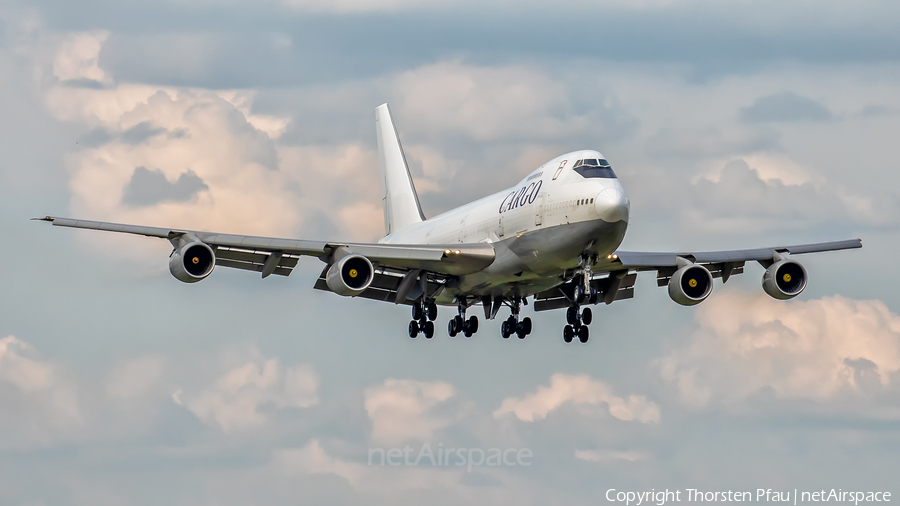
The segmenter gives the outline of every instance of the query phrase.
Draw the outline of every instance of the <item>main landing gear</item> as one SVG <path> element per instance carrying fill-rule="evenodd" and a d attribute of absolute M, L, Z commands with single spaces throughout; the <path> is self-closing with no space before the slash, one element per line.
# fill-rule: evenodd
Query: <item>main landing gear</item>
<path fill-rule="evenodd" d="M 470 338 L 478 329 L 478 318 L 474 315 L 466 319 L 466 313 L 467 305 L 464 303 L 460 303 L 458 307 L 459 314 L 448 321 L 448 333 L 451 338 L 455 338 L 458 333 L 463 333 L 466 338 Z"/>
<path fill-rule="evenodd" d="M 409 324 L 408 331 L 410 338 L 416 338 L 421 331 L 427 339 L 431 339 L 434 335 L 435 326 L 434 321 L 437 317 L 437 305 L 433 302 L 418 301 L 412 305 L 412 319 Z"/>
<path fill-rule="evenodd" d="M 566 343 L 571 343 L 576 335 L 581 343 L 587 343 L 589 339 L 589 330 L 588 326 L 592 320 L 592 312 L 590 308 L 585 308 L 581 311 L 578 305 L 570 307 L 567 311 L 567 324 L 563 330 L 563 338 Z"/>
<path fill-rule="evenodd" d="M 520 305 L 520 299 L 517 297 L 509 304 L 512 312 L 508 319 L 501 323 L 501 335 L 504 339 L 508 339 L 512 334 L 516 334 L 519 339 L 523 339 L 531 333 L 533 327 L 530 317 L 526 317 L 520 321 L 519 319 Z"/>

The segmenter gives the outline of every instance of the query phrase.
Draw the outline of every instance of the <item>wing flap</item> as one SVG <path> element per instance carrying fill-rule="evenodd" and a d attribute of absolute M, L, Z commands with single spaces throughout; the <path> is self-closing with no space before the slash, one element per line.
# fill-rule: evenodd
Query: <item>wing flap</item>
<path fill-rule="evenodd" d="M 571 288 L 566 285 L 559 286 L 546 290 L 535 295 L 534 311 L 542 311 L 570 307 L 572 303 L 572 297 Z M 637 277 L 637 273 L 626 273 L 619 281 L 614 295 L 608 302 L 633 298 L 634 294 L 634 286 Z M 614 284 L 616 276 L 612 274 L 605 277 L 591 279 L 591 285 L 598 292 L 597 303 L 607 301 L 607 295 Z"/>
<path fill-rule="evenodd" d="M 397 303 L 396 298 L 397 291 L 404 276 L 384 269 L 380 269 L 375 272 L 373 280 L 370 286 L 358 296 L 364 298 L 374 300 Z M 325 277 L 329 267 L 325 267 L 314 285 L 314 289 L 331 292 L 327 285 Z M 427 283 L 428 294 L 434 295 L 444 286 L 441 284 L 429 279 Z M 412 300 L 407 299 L 399 302 L 400 304 L 412 305 Z"/>

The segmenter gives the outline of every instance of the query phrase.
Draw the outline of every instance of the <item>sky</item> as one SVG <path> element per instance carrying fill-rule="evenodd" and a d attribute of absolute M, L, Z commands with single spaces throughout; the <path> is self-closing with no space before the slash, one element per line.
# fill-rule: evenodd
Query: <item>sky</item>
<path fill-rule="evenodd" d="M 900 129 L 900 3 L 889 1 L 570 0 L 561 2 L 360 0 L 38 1 L 1 0 L 0 5 L 0 487 L 0 503 L 14 505 L 487 504 L 595 504 L 607 502 L 607 490 L 851 490 L 900 492 L 900 294 L 896 252 L 900 247 L 900 174 L 895 149 Z M 218 269 L 200 284 L 180 284 L 167 271 L 167 241 L 57 228 L 28 219 L 48 215 L 246 234 L 325 240 L 375 241 L 383 234 L 373 109 L 389 102 L 427 217 L 510 186 L 547 160 L 574 149 L 598 149 L 612 163 L 633 204 L 624 249 L 652 251 L 744 248 L 861 238 L 864 249 L 800 257 L 811 276 L 806 291 L 791 301 L 770 300 L 759 287 L 763 269 L 755 263 L 692 309 L 675 305 L 649 272 L 639 275 L 634 298 L 595 308 L 589 344 L 563 343 L 564 312 L 525 312 L 536 328 L 525 341 L 500 339 L 499 321 L 485 322 L 473 339 L 450 339 L 444 330 L 453 308 L 441 308 L 434 340 L 407 338 L 408 308 L 311 290 L 322 262 L 304 258 L 289 278 Z M 468 463 L 380 463 L 378 451 L 465 449 Z M 511 450 L 523 460 L 473 464 L 492 449 Z"/>

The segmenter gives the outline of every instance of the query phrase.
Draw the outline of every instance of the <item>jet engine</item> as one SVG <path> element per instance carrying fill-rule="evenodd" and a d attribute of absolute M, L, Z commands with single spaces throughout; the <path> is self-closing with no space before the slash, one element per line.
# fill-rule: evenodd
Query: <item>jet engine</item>
<path fill-rule="evenodd" d="M 713 279 L 711 274 L 704 266 L 696 264 L 689 264 L 680 268 L 673 274 L 668 283 L 668 292 L 671 299 L 680 305 L 689 306 L 698 304 L 707 298 L 712 289 Z"/>
<path fill-rule="evenodd" d="M 807 273 L 804 267 L 799 263 L 795 261 L 787 259 L 783 259 L 774 263 L 766 269 L 762 281 L 762 287 L 767 294 L 774 298 L 783 300 L 792 298 L 798 295 L 805 289 L 807 282 Z"/>
<path fill-rule="evenodd" d="M 374 279 L 374 269 L 372 264 L 365 256 L 355 255 L 351 254 L 343 257 L 332 265 L 327 272 L 325 276 L 326 284 L 330 290 L 340 295 L 347 296 L 357 296 L 367 289 Z"/>
<path fill-rule="evenodd" d="M 172 275 L 177 279 L 186 283 L 193 283 L 206 278 L 212 271 L 215 265 L 215 255 L 212 249 L 207 244 L 197 241 L 185 243 L 170 256 L 169 263 L 169 268 Z"/>

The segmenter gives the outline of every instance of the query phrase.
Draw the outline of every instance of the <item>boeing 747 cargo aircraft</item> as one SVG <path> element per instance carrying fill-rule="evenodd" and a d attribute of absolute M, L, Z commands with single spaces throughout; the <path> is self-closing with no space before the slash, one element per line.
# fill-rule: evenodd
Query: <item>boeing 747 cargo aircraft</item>
<path fill-rule="evenodd" d="M 715 277 L 727 282 L 731 275 L 742 273 L 746 262 L 755 260 L 765 268 L 761 288 L 775 299 L 789 299 L 801 293 L 807 285 L 807 272 L 794 255 L 862 247 L 859 239 L 813 244 L 726 251 L 635 252 L 617 250 L 626 233 L 631 202 L 607 159 L 597 150 L 584 150 L 564 154 L 538 167 L 512 187 L 429 219 L 425 219 L 389 109 L 386 103 L 376 108 L 376 127 L 382 185 L 385 236 L 376 243 L 284 239 L 110 223 L 48 216 L 40 219 L 59 226 L 119 232 L 166 239 L 175 247 L 168 261 L 171 274 L 179 280 L 190 284 L 205 279 L 218 266 L 261 272 L 262 279 L 272 274 L 289 276 L 301 256 L 318 257 L 325 265 L 313 288 L 350 296 L 412 306 L 408 336 L 433 338 L 438 305 L 456 307 L 456 314 L 448 321 L 448 336 L 472 336 L 479 328 L 477 315 L 466 316 L 470 307 L 481 304 L 485 319 L 495 319 L 504 305 L 511 311 L 500 327 L 501 336 L 523 339 L 533 331 L 531 318 L 520 318 L 520 309 L 532 297 L 534 310 L 566 309 L 565 342 L 588 342 L 592 318 L 591 305 L 633 298 L 635 279 L 639 271 L 656 271 L 658 283 L 676 303 L 688 306 L 699 304 L 710 295 Z"/>

